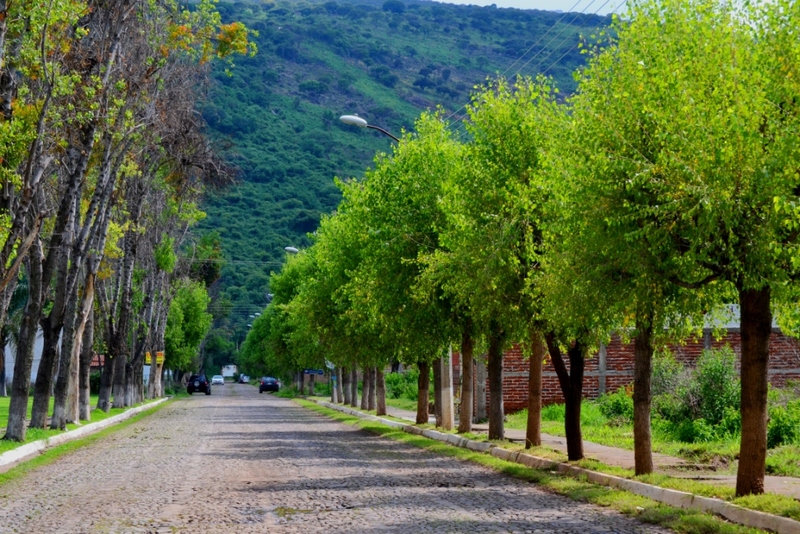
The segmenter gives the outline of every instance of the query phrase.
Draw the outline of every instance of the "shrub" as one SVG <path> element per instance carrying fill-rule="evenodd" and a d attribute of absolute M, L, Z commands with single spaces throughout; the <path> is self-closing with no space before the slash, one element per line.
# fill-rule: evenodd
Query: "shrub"
<path fill-rule="evenodd" d="M 387 397 L 397 399 L 403 398 L 408 400 L 415 401 L 418 399 L 418 382 L 419 372 L 415 369 L 411 369 L 401 373 L 390 373 L 385 375 L 386 393 Z"/>
<path fill-rule="evenodd" d="M 796 400 L 788 403 L 786 407 L 776 406 L 770 409 L 769 413 L 770 419 L 768 427 L 768 431 L 767 442 L 768 448 L 772 448 L 788 444 L 798 443 L 800 436 L 800 400 Z"/>
<path fill-rule="evenodd" d="M 633 400 L 628 388 L 621 388 L 613 393 L 604 395 L 598 398 L 598 403 L 601 413 L 612 422 L 619 424 L 630 423 L 633 419 Z"/>
<path fill-rule="evenodd" d="M 717 435 L 714 428 L 701 418 L 696 420 L 686 420 L 677 427 L 678 440 L 688 443 L 710 442 L 717 440 Z"/>
<path fill-rule="evenodd" d="M 729 346 L 718 350 L 704 351 L 697 363 L 695 373 L 700 414 L 705 421 L 712 425 L 718 424 L 722 421 L 726 408 L 739 409 L 740 393 L 740 382 L 735 367 L 735 355 Z"/>
<path fill-rule="evenodd" d="M 565 418 L 565 404 L 551 404 L 546 406 L 542 407 L 541 416 L 542 421 L 563 421 Z"/>
<path fill-rule="evenodd" d="M 668 394 L 674 394 L 678 388 L 685 370 L 682 364 L 676 360 L 670 351 L 666 350 L 657 352 L 653 355 L 652 366 L 651 391 L 653 396 Z"/>

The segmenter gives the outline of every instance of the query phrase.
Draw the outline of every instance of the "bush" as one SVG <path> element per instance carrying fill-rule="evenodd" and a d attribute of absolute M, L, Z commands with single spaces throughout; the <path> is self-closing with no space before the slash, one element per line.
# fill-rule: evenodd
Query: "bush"
<path fill-rule="evenodd" d="M 678 439 L 683 442 L 690 443 L 708 442 L 715 441 L 718 437 L 714 428 L 702 419 L 684 421 L 678 426 L 677 431 Z"/>
<path fill-rule="evenodd" d="M 401 373 L 390 373 L 385 376 L 386 394 L 388 398 L 399 399 L 403 398 L 408 400 L 415 401 L 418 399 L 418 382 L 419 372 L 415 369 L 411 369 Z"/>
<path fill-rule="evenodd" d="M 776 406 L 770 409 L 769 413 L 770 419 L 768 427 L 768 431 L 767 442 L 768 448 L 773 448 L 783 445 L 792 444 L 800 442 L 800 400 L 789 402 L 786 407 Z"/>
<path fill-rule="evenodd" d="M 677 390 L 682 380 L 685 370 L 683 365 L 675 359 L 672 353 L 668 351 L 654 353 L 652 364 L 651 393 L 654 397 L 659 395 L 674 394 Z"/>
<path fill-rule="evenodd" d="M 633 418 L 633 399 L 627 388 L 621 388 L 613 393 L 600 396 L 597 402 L 601 412 L 609 421 L 618 425 L 632 422 Z"/>
<path fill-rule="evenodd" d="M 740 401 L 740 383 L 735 366 L 735 355 L 730 347 L 717 350 L 704 351 L 699 360 L 695 372 L 695 379 L 696 387 L 695 394 L 698 398 L 698 405 L 701 417 L 711 425 L 719 424 L 728 408 L 738 410 Z"/>
<path fill-rule="evenodd" d="M 564 421 L 565 417 L 565 404 L 551 404 L 546 406 L 542 407 L 541 416 L 542 421 Z"/>

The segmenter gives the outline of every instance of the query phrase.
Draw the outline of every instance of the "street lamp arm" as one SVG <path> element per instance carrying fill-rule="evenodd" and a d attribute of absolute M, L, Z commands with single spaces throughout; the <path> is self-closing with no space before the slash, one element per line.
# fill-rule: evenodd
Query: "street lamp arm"
<path fill-rule="evenodd" d="M 384 129 L 376 126 L 371 125 L 364 119 L 355 115 L 344 115 L 340 117 L 341 121 L 347 124 L 354 125 L 363 128 L 368 128 L 376 130 L 393 139 L 394 141 L 399 142 L 400 140 L 396 137 Z"/>
<path fill-rule="evenodd" d="M 384 129 L 381 128 L 376 126 L 370 125 L 368 125 L 365 127 L 376 130 L 393 139 L 394 141 L 399 142 L 400 140 L 396 137 Z"/>

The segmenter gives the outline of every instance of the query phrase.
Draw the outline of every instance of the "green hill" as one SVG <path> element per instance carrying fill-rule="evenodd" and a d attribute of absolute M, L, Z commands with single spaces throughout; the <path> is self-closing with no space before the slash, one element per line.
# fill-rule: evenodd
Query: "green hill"
<path fill-rule="evenodd" d="M 315 230 L 322 213 L 332 212 L 340 199 L 333 177 L 361 177 L 378 150 L 390 151 L 392 141 L 376 132 L 342 124 L 337 118 L 343 114 L 356 114 L 396 134 L 411 127 L 421 111 L 441 106 L 454 120 L 459 118 L 474 86 L 483 83 L 488 76 L 521 74 L 533 75 L 542 72 L 554 77 L 562 93 L 574 90 L 573 71 L 583 63 L 577 42 L 608 23 L 608 18 L 590 15 L 442 4 L 436 2 L 389 0 L 384 1 L 288 2 L 218 4 L 225 20 L 240 20 L 259 32 L 257 56 L 239 61 L 230 77 L 220 70 L 213 73 L 215 84 L 202 112 L 214 136 L 222 142 L 226 159 L 240 170 L 239 184 L 209 197 L 203 209 L 209 214 L 200 226 L 199 233 L 218 231 L 227 262 L 218 285 L 217 306 L 230 313 L 215 324 L 234 340 L 243 340 L 250 316 L 264 309 L 270 273 L 281 265 L 285 246 L 305 247 L 311 243 L 306 234 Z"/>

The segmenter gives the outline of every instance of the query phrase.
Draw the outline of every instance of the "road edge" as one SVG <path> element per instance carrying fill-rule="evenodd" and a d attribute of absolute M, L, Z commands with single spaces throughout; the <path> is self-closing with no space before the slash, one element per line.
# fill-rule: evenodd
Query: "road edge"
<path fill-rule="evenodd" d="M 800 534 L 800 522 L 792 519 L 741 507 L 720 499 L 711 498 L 649 484 L 599 472 L 560 462 L 538 457 L 522 452 L 508 450 L 491 443 L 474 441 L 457 435 L 419 427 L 369 414 L 351 408 L 313 399 L 306 399 L 324 407 L 361 418 L 374 421 L 406 432 L 474 451 L 485 453 L 500 459 L 536 469 L 555 470 L 562 474 L 577 478 L 582 477 L 595 484 L 624 490 L 673 507 L 715 514 L 732 522 L 745 526 L 774 532 L 778 534 Z"/>
<path fill-rule="evenodd" d="M 56 435 L 45 439 L 32 442 L 0 454 L 0 471 L 4 471 L 17 465 L 46 450 L 87 436 L 119 423 L 170 400 L 173 397 L 165 397 L 130 409 L 122 413 L 94 423 L 89 423 L 79 428 Z"/>

